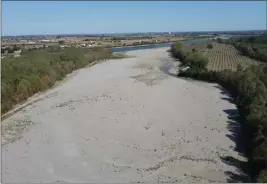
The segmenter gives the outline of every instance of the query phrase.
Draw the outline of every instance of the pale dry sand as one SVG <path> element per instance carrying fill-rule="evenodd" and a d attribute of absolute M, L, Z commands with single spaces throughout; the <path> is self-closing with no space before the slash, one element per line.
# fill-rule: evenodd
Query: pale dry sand
<path fill-rule="evenodd" d="M 227 173 L 240 173 L 236 167 L 223 162 L 219 156 L 228 156 L 238 159 L 243 159 L 235 150 L 235 142 L 228 138 L 232 133 L 229 129 L 229 120 L 224 110 L 235 110 L 236 106 L 224 99 L 227 95 L 220 90 L 216 84 L 210 84 L 187 81 L 174 76 L 176 63 L 168 57 L 167 48 L 160 48 L 127 52 L 135 57 L 118 60 L 112 60 L 79 70 L 70 76 L 62 84 L 35 98 L 39 100 L 7 118 L 2 123 L 2 182 L 25 183 L 73 182 L 80 183 L 88 182 L 101 183 L 123 183 L 136 182 L 155 183 L 222 182 L 226 182 L 228 177 Z"/>

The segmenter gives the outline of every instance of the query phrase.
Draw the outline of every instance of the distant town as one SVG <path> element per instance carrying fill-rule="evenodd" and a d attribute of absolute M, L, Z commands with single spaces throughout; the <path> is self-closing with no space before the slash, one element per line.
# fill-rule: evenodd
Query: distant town
<path fill-rule="evenodd" d="M 84 34 L 60 35 L 34 35 L 12 36 L 2 36 L 1 55 L 1 59 L 8 55 L 12 55 L 16 57 L 20 56 L 21 52 L 28 50 L 32 50 L 41 49 L 49 47 L 82 47 L 86 48 L 105 47 L 105 48 L 130 46 L 152 44 L 162 43 L 173 42 L 198 38 L 203 38 L 208 37 L 215 38 L 220 36 L 247 35 L 259 35 L 267 31 L 265 30 L 253 30 L 249 31 L 236 31 L 196 32 L 162 32 L 154 33 L 150 32 L 146 33 L 140 33 L 100 34 L 92 34 L 88 35 Z"/>

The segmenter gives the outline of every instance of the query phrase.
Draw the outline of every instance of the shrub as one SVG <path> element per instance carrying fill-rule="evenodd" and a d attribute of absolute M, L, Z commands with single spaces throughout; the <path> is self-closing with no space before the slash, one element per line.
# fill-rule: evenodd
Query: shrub
<path fill-rule="evenodd" d="M 267 183 L 267 171 L 266 170 L 262 170 L 259 175 L 258 179 L 257 180 L 258 183 Z"/>
<path fill-rule="evenodd" d="M 214 48 L 213 47 L 213 45 L 211 44 L 207 44 L 207 48 L 210 49 Z"/>
<path fill-rule="evenodd" d="M 19 98 L 19 100 L 24 100 L 28 98 L 32 93 L 31 83 L 27 80 L 26 79 L 22 79 L 19 83 L 19 85 L 17 87 L 16 92 Z"/>

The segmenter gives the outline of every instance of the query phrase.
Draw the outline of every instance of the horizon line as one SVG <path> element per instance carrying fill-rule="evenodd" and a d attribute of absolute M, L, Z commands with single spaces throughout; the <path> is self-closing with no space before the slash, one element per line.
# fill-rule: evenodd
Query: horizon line
<path fill-rule="evenodd" d="M 77 35 L 106 35 L 123 34 L 137 34 L 154 33 L 189 33 L 207 32 L 232 32 L 255 31 L 267 31 L 267 29 L 256 29 L 254 30 L 245 29 L 241 30 L 229 30 L 211 31 L 213 30 L 205 31 L 158 31 L 152 32 L 154 31 L 140 32 L 125 32 L 103 33 L 61 33 L 53 33 L 43 34 L 39 33 L 35 34 L 28 34 L 10 35 L 2 35 L 2 37 L 6 37 L 11 36 L 15 37 L 24 36 L 56 36 L 60 35 L 64 36 Z"/>

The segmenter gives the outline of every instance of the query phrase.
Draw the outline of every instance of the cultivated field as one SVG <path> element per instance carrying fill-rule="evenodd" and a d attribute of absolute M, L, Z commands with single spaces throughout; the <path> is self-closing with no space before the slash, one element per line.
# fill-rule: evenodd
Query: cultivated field
<path fill-rule="evenodd" d="M 208 68 L 210 70 L 216 71 L 229 70 L 236 70 L 239 64 L 244 67 L 250 65 L 259 63 L 257 61 L 249 58 L 240 54 L 239 53 L 237 49 L 236 49 L 231 45 L 216 43 L 212 42 L 213 48 L 211 49 L 206 48 L 207 44 L 201 44 L 194 46 L 196 48 L 204 52 L 204 55 L 209 59 Z"/>

